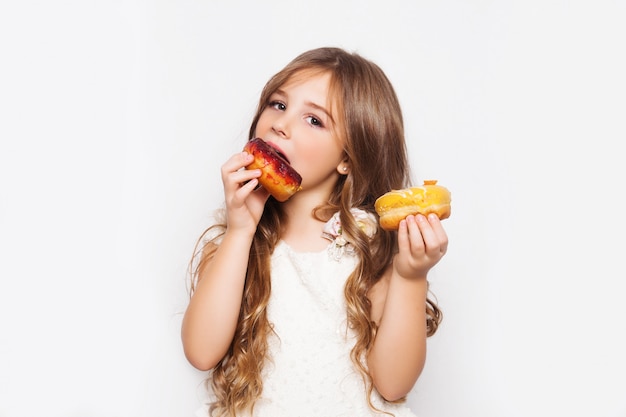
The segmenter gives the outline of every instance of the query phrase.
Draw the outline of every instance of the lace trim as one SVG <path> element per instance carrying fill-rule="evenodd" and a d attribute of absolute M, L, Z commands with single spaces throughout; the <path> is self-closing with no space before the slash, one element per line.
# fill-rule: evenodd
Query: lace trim
<path fill-rule="evenodd" d="M 328 248 L 328 253 L 331 258 L 338 261 L 344 254 L 351 256 L 355 253 L 353 245 L 343 236 L 339 213 L 337 211 L 325 225 L 323 230 L 322 237 L 332 242 Z M 361 209 L 353 208 L 350 211 L 361 230 L 371 239 L 375 234 L 378 226 L 376 217 L 371 213 Z"/>

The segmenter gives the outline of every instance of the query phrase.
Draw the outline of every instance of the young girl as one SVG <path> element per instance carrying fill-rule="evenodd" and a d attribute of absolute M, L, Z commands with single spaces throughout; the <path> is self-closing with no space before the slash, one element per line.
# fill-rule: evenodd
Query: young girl
<path fill-rule="evenodd" d="M 436 331 L 441 318 L 440 310 L 428 297 L 427 273 L 445 254 L 449 240 L 437 216 L 408 216 L 394 233 L 379 228 L 373 202 L 387 191 L 411 185 L 401 111 L 393 86 L 378 66 L 354 53 L 335 48 L 319 48 L 299 55 L 265 85 L 248 136 L 262 138 L 280 150 L 302 177 L 302 190 L 281 204 L 258 185 L 259 170 L 244 170 L 253 157 L 242 151 L 229 158 L 221 168 L 225 200 L 222 219 L 202 234 L 192 265 L 191 298 L 183 320 L 182 337 L 185 355 L 194 368 L 209 371 L 211 401 L 200 415 L 225 416 L 398 416 L 414 416 L 402 402 L 422 372 L 426 353 L 426 339 Z"/>

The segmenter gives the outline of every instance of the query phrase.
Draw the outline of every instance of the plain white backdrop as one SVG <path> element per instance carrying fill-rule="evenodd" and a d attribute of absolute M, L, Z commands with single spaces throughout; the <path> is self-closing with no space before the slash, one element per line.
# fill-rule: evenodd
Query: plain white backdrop
<path fill-rule="evenodd" d="M 243 145 L 258 95 L 268 77 L 305 49 L 329 45 L 356 51 L 378 63 L 393 81 L 402 104 L 415 182 L 434 177 L 453 192 L 453 215 L 445 224 L 451 240 L 449 253 L 431 274 L 431 286 L 445 314 L 441 330 L 430 340 L 426 369 L 408 400 L 419 417 L 461 417 L 626 416 L 626 306 L 624 302 L 626 207 L 623 191 L 626 100 L 624 1 L 335 1 L 301 2 L 282 0 L 259 2 L 98 0 L 53 2 L 29 0 L 0 4 L 0 417 L 191 417 L 198 406 L 198 387 L 204 375 L 190 367 L 183 357 L 179 336 L 181 316 L 187 302 L 186 267 L 196 239 L 207 223 L 209 211 L 221 204 L 220 165 Z"/>

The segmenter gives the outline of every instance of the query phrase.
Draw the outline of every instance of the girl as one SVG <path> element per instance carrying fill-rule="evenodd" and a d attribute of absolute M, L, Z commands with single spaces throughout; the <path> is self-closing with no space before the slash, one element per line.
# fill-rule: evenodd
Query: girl
<path fill-rule="evenodd" d="M 186 358 L 196 368 L 209 371 L 211 402 L 201 415 L 226 416 L 414 416 L 402 402 L 423 370 L 427 337 L 435 333 L 442 317 L 439 308 L 428 297 L 427 273 L 445 254 L 449 240 L 437 216 L 409 216 L 396 232 L 383 231 L 378 225 L 373 205 L 376 198 L 388 191 L 411 185 L 401 111 L 394 89 L 380 67 L 358 55 L 336 48 L 321 48 L 303 53 L 268 81 L 263 90 L 249 133 L 250 138 L 260 137 L 280 150 L 302 177 L 302 189 L 284 203 L 279 203 L 257 184 L 260 171 L 243 169 L 253 158 L 245 152 L 234 154 L 221 168 L 225 200 L 222 219 L 202 234 L 192 265 L 191 298 L 182 323 L 182 340 Z"/>

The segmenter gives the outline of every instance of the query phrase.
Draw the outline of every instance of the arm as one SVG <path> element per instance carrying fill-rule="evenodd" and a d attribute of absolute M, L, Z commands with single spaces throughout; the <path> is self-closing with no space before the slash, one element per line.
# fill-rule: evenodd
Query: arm
<path fill-rule="evenodd" d="M 428 288 L 427 273 L 444 255 L 447 249 L 448 241 L 447 236 L 438 218 L 433 215 L 428 218 L 419 215 L 414 217 L 410 216 L 400 224 L 398 235 L 399 252 L 394 258 L 393 264 L 382 279 L 382 288 L 379 288 L 372 300 L 372 313 L 379 326 L 374 343 L 367 359 L 369 369 L 376 389 L 386 399 L 391 401 L 403 398 L 411 390 L 422 371 L 426 355 L 426 300 Z"/>
<path fill-rule="evenodd" d="M 268 194 L 262 189 L 254 190 L 258 183 L 259 170 L 241 170 L 253 158 L 245 152 L 232 156 L 222 169 L 227 215 L 227 228 L 219 247 L 212 258 L 199 272 L 197 284 L 183 318 L 181 336 L 185 354 L 189 362 L 195 367 L 201 370 L 212 369 L 226 353 L 235 333 L 243 292 L 251 243 Z"/>

